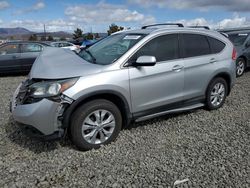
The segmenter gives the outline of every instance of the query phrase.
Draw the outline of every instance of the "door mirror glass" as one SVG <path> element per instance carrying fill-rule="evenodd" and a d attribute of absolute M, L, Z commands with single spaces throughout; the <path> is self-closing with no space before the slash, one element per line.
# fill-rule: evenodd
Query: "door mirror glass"
<path fill-rule="evenodd" d="M 138 66 L 154 66 L 156 63 L 156 58 L 153 56 L 139 56 L 141 57 L 137 58 L 135 65 Z"/>

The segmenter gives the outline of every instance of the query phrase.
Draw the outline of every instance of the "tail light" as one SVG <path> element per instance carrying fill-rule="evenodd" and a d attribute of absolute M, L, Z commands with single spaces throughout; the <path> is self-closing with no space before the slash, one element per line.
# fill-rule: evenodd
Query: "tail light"
<path fill-rule="evenodd" d="M 234 46 L 232 54 L 232 60 L 236 60 L 237 58 L 237 52 Z"/>

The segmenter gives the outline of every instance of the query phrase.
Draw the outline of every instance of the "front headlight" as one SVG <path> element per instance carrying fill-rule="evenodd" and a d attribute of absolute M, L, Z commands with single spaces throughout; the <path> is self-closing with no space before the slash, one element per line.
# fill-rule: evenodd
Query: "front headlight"
<path fill-rule="evenodd" d="M 56 96 L 60 94 L 74 85 L 78 79 L 79 78 L 74 78 L 72 79 L 61 80 L 55 81 L 44 81 L 32 84 L 29 88 L 30 96 L 35 98 L 48 97 L 52 97 Z"/>

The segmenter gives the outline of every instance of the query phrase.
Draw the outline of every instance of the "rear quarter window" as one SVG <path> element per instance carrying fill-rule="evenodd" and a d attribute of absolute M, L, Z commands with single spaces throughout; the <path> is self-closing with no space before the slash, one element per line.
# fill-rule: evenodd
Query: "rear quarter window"
<path fill-rule="evenodd" d="M 208 39 L 212 54 L 213 53 L 218 53 L 222 51 L 225 47 L 225 44 L 222 42 L 216 39 L 211 37 L 207 37 Z"/>

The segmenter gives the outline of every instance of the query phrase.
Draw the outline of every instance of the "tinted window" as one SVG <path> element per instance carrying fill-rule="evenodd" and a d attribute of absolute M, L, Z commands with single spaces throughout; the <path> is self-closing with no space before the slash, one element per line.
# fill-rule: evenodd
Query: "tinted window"
<path fill-rule="evenodd" d="M 210 45 L 211 51 L 213 53 L 218 53 L 222 51 L 224 49 L 225 45 L 224 43 L 216 39 L 211 37 L 207 37 Z"/>
<path fill-rule="evenodd" d="M 237 46 L 243 45 L 249 34 L 247 33 L 241 33 L 239 34 L 229 34 L 229 38 L 233 43 L 236 47 Z"/>
<path fill-rule="evenodd" d="M 18 44 L 8 44 L 10 45 L 6 45 L 0 48 L 0 55 L 10 54 L 17 53 L 18 53 L 19 49 L 18 51 Z"/>
<path fill-rule="evenodd" d="M 22 44 L 22 52 L 25 52 L 23 53 L 28 52 L 38 52 L 42 51 L 42 46 L 37 44 Z"/>
<path fill-rule="evenodd" d="M 138 58 L 140 56 L 155 56 L 157 61 L 157 62 L 175 59 L 179 58 L 178 57 L 178 35 L 176 34 L 168 34 L 170 35 L 161 36 L 154 39 L 150 41 L 146 44 L 138 51 L 133 59 L 133 60 Z"/>
<path fill-rule="evenodd" d="M 210 49 L 209 44 L 207 40 L 206 36 L 195 34 L 183 34 L 183 43 L 184 57 L 189 57 L 200 56 L 208 54 L 210 54 Z"/>
<path fill-rule="evenodd" d="M 69 43 L 62 43 L 63 47 L 68 47 L 73 45 Z"/>

